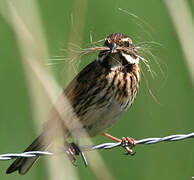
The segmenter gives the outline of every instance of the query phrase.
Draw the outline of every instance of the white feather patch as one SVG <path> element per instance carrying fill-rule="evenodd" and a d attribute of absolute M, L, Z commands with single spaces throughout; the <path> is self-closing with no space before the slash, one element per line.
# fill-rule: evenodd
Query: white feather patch
<path fill-rule="evenodd" d="M 129 63 L 134 64 L 138 64 L 139 62 L 139 57 L 135 58 L 137 59 L 132 58 L 129 54 L 126 54 L 122 52 L 122 56 L 125 57 L 125 58 Z"/>

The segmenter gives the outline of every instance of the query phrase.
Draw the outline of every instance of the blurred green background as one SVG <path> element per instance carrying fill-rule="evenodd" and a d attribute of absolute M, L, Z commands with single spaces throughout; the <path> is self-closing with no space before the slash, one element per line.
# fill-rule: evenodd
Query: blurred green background
<path fill-rule="evenodd" d="M 81 6 L 75 10 L 74 7 L 77 1 L 49 1 L 43 0 L 38 2 L 39 9 L 50 57 L 61 55 L 60 48 L 68 48 L 68 43 L 72 34 L 74 43 L 76 38 L 81 43 L 81 47 L 85 48 L 90 46 L 90 33 L 95 41 L 102 39 L 112 32 L 118 32 L 128 34 L 133 40 L 134 44 L 153 41 L 162 45 L 158 45 L 151 43 L 147 44 L 152 47 L 151 52 L 157 57 L 146 56 L 151 62 L 152 68 L 158 75 L 154 80 L 146 70 L 145 66 L 141 64 L 145 74 L 145 78 L 142 77 L 142 81 L 139 93 L 135 103 L 116 125 L 111 128 L 108 132 L 119 137 L 126 136 L 130 136 L 136 139 L 140 139 L 148 137 L 160 137 L 173 134 L 181 134 L 194 132 L 194 91 L 192 83 L 192 78 L 189 73 L 181 46 L 167 8 L 164 1 L 154 0 L 145 1 L 135 0 L 111 0 L 85 1 L 84 15 L 74 21 L 75 12 L 80 10 Z M 35 138 L 36 134 L 33 118 L 32 105 L 30 99 L 30 95 L 21 59 L 21 56 L 17 42 L 15 32 L 2 15 L 0 14 L 0 93 L 0 154 L 15 152 L 21 152 Z M 161 143 L 153 145 L 138 145 L 135 149 L 137 153 L 134 157 L 123 156 L 124 150 L 119 148 L 100 152 L 110 172 L 115 179 L 127 179 L 146 180 L 155 179 L 160 180 L 167 179 L 174 180 L 191 179 L 194 174 L 194 144 L 192 139 L 171 143 Z M 35 179 L 49 179 L 43 157 L 24 177 L 17 174 L 6 175 L 5 172 L 11 161 L 0 161 L 0 180 Z M 64 74 L 66 62 L 51 66 L 56 79 L 61 86 L 65 86 L 65 78 Z M 78 166 L 74 169 L 79 172 L 80 179 L 96 179 L 90 167 L 86 169 L 79 158 Z M 96 54 L 83 57 L 78 70 L 80 70 L 87 64 L 96 58 Z M 110 141 L 100 136 L 93 139 L 95 144 Z M 185 1 L 193 13 L 194 1 Z M 119 8 L 124 9 L 131 13 L 139 17 L 137 18 L 119 10 Z M 149 92 L 150 88 L 160 103 L 156 102 Z M 79 30 L 75 29 L 80 26 L 83 26 L 83 33 L 80 38 Z M 62 52 L 62 55 L 67 56 L 67 52 Z M 161 69 L 156 63 L 155 60 L 161 65 Z M 146 86 L 147 81 L 150 87 Z"/>

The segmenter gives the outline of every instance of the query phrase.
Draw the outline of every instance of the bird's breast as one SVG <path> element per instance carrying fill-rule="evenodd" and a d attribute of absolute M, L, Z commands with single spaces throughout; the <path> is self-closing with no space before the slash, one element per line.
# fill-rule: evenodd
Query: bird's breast
<path fill-rule="evenodd" d="M 84 112 L 82 119 L 83 125 L 90 135 L 94 135 L 104 131 L 113 125 L 120 117 L 131 105 L 133 103 L 136 96 L 139 85 L 139 81 L 138 76 L 132 74 L 132 73 L 115 70 L 115 71 L 108 72 L 105 77 L 104 73 L 97 81 L 96 79 L 96 85 L 92 87 L 94 88 L 89 90 L 90 92 L 90 101 L 84 101 L 85 105 L 82 105 L 85 107 Z"/>
<path fill-rule="evenodd" d="M 80 95 L 75 97 L 73 103 L 73 108 L 78 118 L 83 125 L 83 129 L 87 131 L 89 135 L 93 136 L 102 132 L 111 127 L 120 117 L 131 105 L 133 103 L 137 93 L 139 85 L 139 76 L 138 71 L 131 71 L 131 72 L 124 70 L 120 69 L 116 69 L 112 70 L 102 69 L 101 72 L 97 71 L 96 75 L 88 75 L 88 79 L 85 88 L 76 88 L 75 91 Z M 74 126 L 76 132 L 82 131 L 80 128 L 76 129 L 76 123 Z M 90 77 L 94 77 L 91 80 Z"/>

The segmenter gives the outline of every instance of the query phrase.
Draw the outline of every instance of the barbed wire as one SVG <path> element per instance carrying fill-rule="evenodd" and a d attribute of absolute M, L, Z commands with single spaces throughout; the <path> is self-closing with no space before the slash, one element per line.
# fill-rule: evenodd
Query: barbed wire
<path fill-rule="evenodd" d="M 147 145 L 154 144 L 162 142 L 170 142 L 183 140 L 189 138 L 194 138 L 194 131 L 193 133 L 185 134 L 179 134 L 167 136 L 160 138 L 147 138 L 139 140 L 134 140 L 134 141 L 136 145 L 141 144 Z M 86 158 L 84 154 L 85 151 L 89 151 L 101 149 L 109 149 L 119 147 L 129 147 L 131 146 L 130 142 L 126 141 L 125 143 L 121 142 L 113 143 L 105 143 L 93 146 L 79 146 L 79 149 L 84 162 L 85 166 L 89 166 L 88 165 Z M 0 160 L 9 160 L 14 159 L 20 157 L 27 157 L 44 156 L 50 156 L 52 155 L 64 153 L 66 151 L 63 151 L 55 153 L 44 151 L 29 151 L 27 152 L 19 153 L 1 154 L 0 156 Z"/>

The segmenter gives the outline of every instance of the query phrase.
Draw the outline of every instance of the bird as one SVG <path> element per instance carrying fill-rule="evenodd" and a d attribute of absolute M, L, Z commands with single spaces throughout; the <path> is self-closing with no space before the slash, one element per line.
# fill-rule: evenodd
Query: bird
<path fill-rule="evenodd" d="M 97 58 L 80 71 L 70 83 L 66 87 L 56 101 L 56 103 L 50 112 L 48 120 L 44 124 L 41 135 L 35 139 L 31 145 L 24 151 L 43 151 L 47 149 L 49 145 L 59 137 L 64 138 L 65 146 L 69 147 L 69 155 L 73 157 L 75 152 L 72 146 L 67 142 L 67 138 L 72 137 L 82 137 L 85 131 L 91 137 L 101 134 L 117 141 L 130 141 L 133 145 L 133 140 L 129 138 L 122 138 L 122 140 L 110 135 L 106 132 L 129 108 L 134 103 L 140 84 L 140 73 L 139 58 L 136 46 L 132 42 L 128 35 L 121 33 L 112 33 L 105 38 L 103 46 L 99 50 Z M 10 166 L 6 172 L 8 174 L 17 171 L 22 175 L 27 173 L 39 156 L 31 157 L 32 158 L 18 157 Z M 127 147 L 126 150 L 131 153 L 131 149 Z"/>

